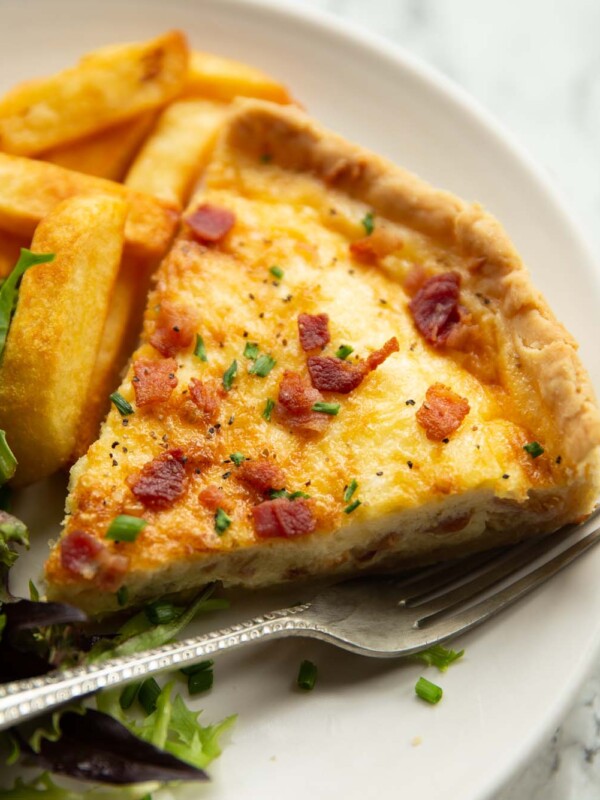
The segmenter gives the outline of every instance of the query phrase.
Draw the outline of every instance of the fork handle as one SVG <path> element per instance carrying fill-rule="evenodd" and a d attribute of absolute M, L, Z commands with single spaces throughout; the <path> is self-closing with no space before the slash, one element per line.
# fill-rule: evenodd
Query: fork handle
<path fill-rule="evenodd" d="M 315 634 L 314 626 L 301 616 L 309 608 L 310 603 L 274 612 L 232 626 L 195 637 L 161 646 L 140 654 L 122 656 L 102 662 L 96 662 L 66 670 L 54 671 L 44 676 L 12 682 L 0 686 L 0 731 L 72 701 L 106 688 L 114 688 L 171 669 L 192 665 L 207 656 L 268 638 Z"/>

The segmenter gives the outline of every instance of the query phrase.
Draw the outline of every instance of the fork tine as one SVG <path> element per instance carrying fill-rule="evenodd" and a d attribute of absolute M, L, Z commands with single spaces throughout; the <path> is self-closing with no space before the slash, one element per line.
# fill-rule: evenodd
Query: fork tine
<path fill-rule="evenodd" d="M 467 631 L 488 619 L 513 603 L 546 581 L 589 549 L 600 541 L 600 528 L 597 528 L 551 559 L 508 586 L 476 604 L 445 619 L 447 609 L 438 610 L 419 619 L 413 624 L 413 628 L 419 629 L 430 628 L 435 625 L 437 629 L 432 635 L 432 640 L 441 641 Z"/>
<path fill-rule="evenodd" d="M 496 550 L 481 552 L 449 562 L 441 562 L 420 571 L 395 585 L 401 599 L 401 604 L 409 607 L 416 598 L 429 596 L 432 591 L 440 589 L 462 578 L 467 574 L 471 574 L 490 561 L 498 558 L 500 551 Z"/>
<path fill-rule="evenodd" d="M 425 604 L 428 612 L 447 611 L 475 596 L 548 552 L 559 543 L 565 541 L 575 530 L 579 529 L 580 525 L 573 525 L 540 538 L 529 539 L 514 547 L 495 556 L 484 565 L 484 569 L 462 574 L 463 582 L 455 588 L 442 593 L 438 593 L 438 586 L 429 587 L 429 591 L 412 597 L 402 604 L 408 607 L 417 607 Z"/>

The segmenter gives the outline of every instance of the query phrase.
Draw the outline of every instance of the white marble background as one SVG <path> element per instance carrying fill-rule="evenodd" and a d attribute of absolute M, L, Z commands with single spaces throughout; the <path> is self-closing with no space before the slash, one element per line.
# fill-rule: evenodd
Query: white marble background
<path fill-rule="evenodd" d="M 327 10 L 390 39 L 427 62 L 466 89 L 502 122 L 549 173 L 596 251 L 600 265 L 600 0 L 297 0 L 305 5 Z M 536 758 L 492 800 L 598 800 L 600 796 L 600 655 L 594 670 L 578 697 L 574 706 L 551 740 L 543 743 Z"/>

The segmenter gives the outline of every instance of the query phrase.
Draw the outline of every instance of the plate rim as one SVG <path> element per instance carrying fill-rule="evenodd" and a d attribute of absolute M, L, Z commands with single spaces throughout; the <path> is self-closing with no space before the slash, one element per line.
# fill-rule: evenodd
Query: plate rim
<path fill-rule="evenodd" d="M 447 99 L 460 114 L 492 136 L 494 146 L 506 150 L 522 170 L 543 193 L 567 232 L 580 249 L 584 261 L 581 265 L 600 288 L 600 255 L 575 213 L 571 211 L 565 198 L 548 171 L 541 166 L 512 132 L 466 90 L 432 66 L 402 46 L 348 19 L 295 0 L 196 0 L 196 12 L 200 15 L 203 6 L 238 8 L 251 13 L 271 14 L 286 22 L 298 22 L 326 32 L 338 44 L 345 43 L 383 59 L 390 69 L 409 75 L 413 80 L 422 82 L 441 99 Z M 491 766 L 487 777 L 466 800 L 489 800 L 524 768 L 569 709 L 600 651 L 600 626 L 598 626 L 585 651 L 581 653 L 570 679 L 547 706 L 545 715 L 529 728 L 526 736 L 521 740 L 518 754 L 511 753 Z M 14 4 L 19 5 L 22 0 L 13 0 Z"/>

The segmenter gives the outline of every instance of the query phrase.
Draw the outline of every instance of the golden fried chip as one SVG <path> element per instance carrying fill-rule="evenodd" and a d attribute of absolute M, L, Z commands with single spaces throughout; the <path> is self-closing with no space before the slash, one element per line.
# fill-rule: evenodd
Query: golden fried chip
<path fill-rule="evenodd" d="M 13 317 L 0 366 L 0 428 L 6 431 L 8 440 L 18 462 L 14 484 L 24 485 L 49 475 L 64 465 L 73 451 L 80 419 L 85 412 L 85 404 L 122 254 L 127 205 L 124 199 L 113 196 L 86 196 L 71 198 L 55 208 L 36 229 L 31 248 L 35 253 L 55 253 L 55 260 L 29 268 L 22 279 L 16 311 Z"/>
<path fill-rule="evenodd" d="M 186 203 L 195 182 L 208 160 L 220 126 L 225 117 L 228 108 L 226 104 L 204 99 L 184 99 L 173 103 L 162 112 L 154 129 L 142 147 L 126 176 L 125 183 L 130 188 L 144 192 L 182 206 Z"/>
<path fill-rule="evenodd" d="M 237 96 L 253 97 L 283 104 L 293 102 L 286 87 L 260 70 L 247 64 L 210 53 L 196 51 L 190 54 L 189 69 L 185 90 L 186 94 L 197 95 L 216 100 L 229 102 Z"/>
<path fill-rule="evenodd" d="M 168 102 L 182 90 L 187 76 L 188 52 L 186 39 L 181 32 L 173 31 L 150 41 L 106 47 L 88 54 L 74 67 L 47 78 L 29 81 L 12 88 L 0 101 L 0 150 L 20 155 L 35 155 L 99 131 Z"/>

